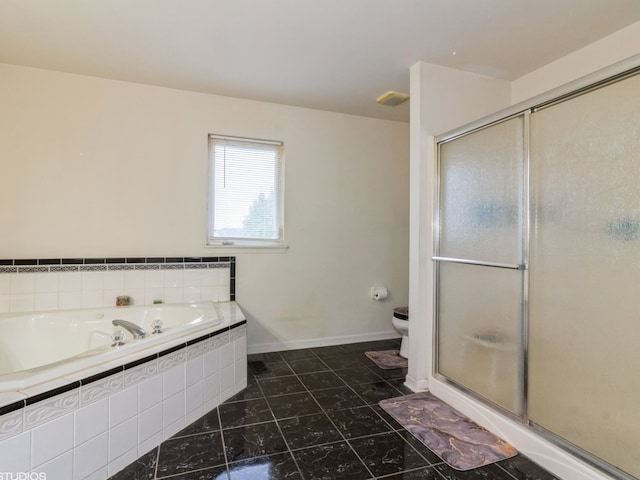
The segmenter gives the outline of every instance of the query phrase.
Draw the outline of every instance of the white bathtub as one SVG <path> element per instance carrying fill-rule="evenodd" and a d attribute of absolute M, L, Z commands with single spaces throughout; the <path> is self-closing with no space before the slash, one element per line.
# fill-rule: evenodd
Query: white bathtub
<path fill-rule="evenodd" d="M 186 304 L 169 304 L 26 313 L 10 313 L 0 314 L 0 392 L 16 392 L 52 380 L 84 372 L 94 373 L 101 364 L 108 366 L 119 359 L 134 361 L 185 341 L 228 327 L 233 315 L 225 316 L 223 310 L 228 310 L 211 301 Z M 146 338 L 134 339 L 132 334 L 123 328 L 111 325 L 114 319 L 126 320 L 143 328 L 147 333 Z M 124 332 L 124 345 L 114 347 L 112 336 L 118 330 Z M 159 319 L 163 323 L 163 333 L 153 334 L 152 322 Z"/>
<path fill-rule="evenodd" d="M 235 301 L 214 303 L 178 304 L 0 315 L 0 353 L 3 372 L 0 376 L 0 464 L 11 472 L 42 472 L 52 479 L 78 480 L 110 477 L 243 389 L 247 387 L 247 319 Z M 111 347 L 112 319 L 122 319 L 137 323 L 147 330 L 152 330 L 150 324 L 159 317 L 165 325 L 164 333 L 137 340 L 127 332 L 124 346 Z"/>

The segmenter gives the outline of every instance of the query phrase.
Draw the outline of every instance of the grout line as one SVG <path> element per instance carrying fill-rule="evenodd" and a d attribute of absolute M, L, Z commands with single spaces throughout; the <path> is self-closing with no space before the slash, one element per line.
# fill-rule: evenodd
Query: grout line
<path fill-rule="evenodd" d="M 495 465 L 500 469 L 506 473 L 512 478 L 517 480 L 515 476 L 505 469 L 499 464 L 501 462 L 497 462 L 493 464 Z"/>
<path fill-rule="evenodd" d="M 160 454 L 160 450 L 163 442 L 161 442 L 159 446 L 158 444 L 156 455 L 156 459 L 155 466 L 153 470 L 153 478 L 156 479 L 157 477 L 159 464 Z"/>
<path fill-rule="evenodd" d="M 220 414 L 220 410 L 219 408 L 221 404 L 216 407 L 216 415 L 218 422 L 219 429 L 219 433 L 221 438 L 222 448 L 225 462 L 225 466 L 227 474 L 227 479 L 230 478 L 229 465 L 228 458 L 226 450 L 226 446 L 223 432 Z"/>

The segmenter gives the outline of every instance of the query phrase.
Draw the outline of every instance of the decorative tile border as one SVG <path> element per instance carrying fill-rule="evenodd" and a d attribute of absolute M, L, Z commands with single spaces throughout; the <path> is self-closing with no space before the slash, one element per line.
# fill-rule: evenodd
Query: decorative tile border
<path fill-rule="evenodd" d="M 236 261 L 235 257 L 136 257 L 134 258 L 97 258 L 49 259 L 0 259 L 0 273 L 27 273 L 69 271 L 91 271 L 124 270 L 175 269 L 230 268 Z"/>
<path fill-rule="evenodd" d="M 0 259 L 0 274 L 79 272 L 98 272 L 130 270 L 180 270 L 226 268 L 230 268 L 230 300 L 235 301 L 235 287 L 236 257 L 231 255 L 226 257 L 147 257 L 91 258 L 26 259 Z"/>

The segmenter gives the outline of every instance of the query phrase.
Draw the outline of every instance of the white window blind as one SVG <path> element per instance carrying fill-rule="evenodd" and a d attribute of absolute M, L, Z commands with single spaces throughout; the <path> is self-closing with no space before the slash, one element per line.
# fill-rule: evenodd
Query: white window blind
<path fill-rule="evenodd" d="M 214 135 L 210 135 L 209 143 L 210 163 L 209 224 L 209 244 L 282 243 L 282 156 L 283 147 L 282 142 L 251 139 Z"/>

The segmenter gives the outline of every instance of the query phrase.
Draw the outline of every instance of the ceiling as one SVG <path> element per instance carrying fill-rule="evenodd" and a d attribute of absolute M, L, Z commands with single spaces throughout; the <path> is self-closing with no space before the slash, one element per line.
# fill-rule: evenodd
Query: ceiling
<path fill-rule="evenodd" d="M 127 81 L 408 122 L 408 103 L 395 107 L 379 106 L 374 100 L 387 90 L 409 92 L 409 69 L 418 60 L 510 80 L 517 78 L 628 25 L 640 21 L 640 0 L 53 0 L 0 0 L 0 62 Z"/>

